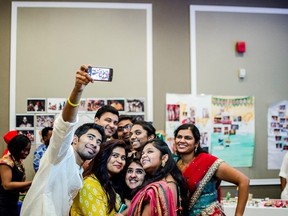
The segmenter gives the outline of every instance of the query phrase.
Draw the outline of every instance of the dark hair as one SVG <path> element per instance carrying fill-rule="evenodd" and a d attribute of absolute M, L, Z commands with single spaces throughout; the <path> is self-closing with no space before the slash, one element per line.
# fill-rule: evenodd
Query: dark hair
<path fill-rule="evenodd" d="M 120 115 L 119 118 L 118 123 L 124 120 L 130 120 L 132 124 L 133 123 L 134 123 L 135 120 L 133 116 L 129 115 Z"/>
<path fill-rule="evenodd" d="M 146 173 L 144 182 L 143 183 L 141 187 L 142 188 L 149 184 L 153 182 L 162 180 L 170 174 L 174 179 L 176 181 L 178 188 L 179 186 L 180 191 L 179 191 L 181 199 L 181 204 L 183 208 L 182 214 L 186 216 L 185 211 L 187 211 L 188 202 L 188 198 L 189 196 L 187 192 L 188 191 L 188 187 L 187 183 L 177 165 L 174 159 L 171 151 L 167 144 L 165 142 L 158 138 L 151 140 L 144 145 L 151 144 L 157 149 L 161 152 L 161 157 L 166 154 L 168 155 L 168 159 L 164 167 L 160 166 L 155 172 L 151 173 Z M 180 200 L 177 201 L 180 202 Z M 134 190 L 133 193 L 134 195 Z"/>
<path fill-rule="evenodd" d="M 53 130 L 53 128 L 51 127 L 44 127 L 41 131 L 42 138 L 46 136 L 47 136 L 48 132 Z"/>
<path fill-rule="evenodd" d="M 25 135 L 21 134 L 19 134 L 12 139 L 11 140 L 8 145 L 8 149 L 11 155 L 16 159 L 20 159 L 20 155 L 21 151 L 25 149 L 31 142 L 29 138 Z"/>
<path fill-rule="evenodd" d="M 101 116 L 105 113 L 109 112 L 118 116 L 119 118 L 119 113 L 117 109 L 110 105 L 105 105 L 103 106 L 97 110 L 97 111 L 94 118 L 99 118 L 99 120 Z"/>
<path fill-rule="evenodd" d="M 105 132 L 102 126 L 98 125 L 94 123 L 86 123 L 78 127 L 76 131 L 75 130 L 75 135 L 79 138 L 84 134 L 90 129 L 94 129 L 98 131 L 101 134 L 102 138 L 102 142 L 105 142 L 106 141 L 106 137 Z"/>
<path fill-rule="evenodd" d="M 137 120 L 139 121 L 135 121 L 133 125 L 134 127 L 134 125 L 138 125 L 142 126 L 143 129 L 147 132 L 147 136 L 154 135 L 156 138 L 156 130 L 153 125 L 149 122 L 142 120 Z"/>
<path fill-rule="evenodd" d="M 193 124 L 185 123 L 187 124 L 183 124 L 178 127 L 174 132 L 174 138 L 175 140 L 180 130 L 190 130 L 195 140 L 195 143 L 198 143 L 198 147 L 196 153 L 195 151 L 195 156 L 196 156 L 203 152 L 207 153 L 200 145 L 200 138 L 201 136 L 198 128 Z"/>
<path fill-rule="evenodd" d="M 141 188 L 141 186 L 138 186 L 138 187 L 134 189 L 130 189 L 127 185 L 125 179 L 126 179 L 126 175 L 128 168 L 131 165 L 129 164 L 135 163 L 141 166 L 142 168 L 142 165 L 139 158 L 133 157 L 128 157 L 126 161 L 126 165 L 125 166 L 124 171 L 121 182 L 124 182 L 122 189 L 124 198 L 130 200 L 134 197 L 133 196 L 134 193 L 135 195 L 138 190 L 138 188 Z M 133 194 L 132 193 L 133 190 Z"/>
<path fill-rule="evenodd" d="M 124 169 L 118 174 L 110 179 L 107 167 L 108 160 L 109 160 L 113 151 L 116 147 L 120 147 L 124 149 L 125 149 L 125 154 L 127 158 L 127 151 L 125 148 L 126 145 L 124 141 L 119 139 L 114 139 L 101 144 L 99 153 L 96 156 L 89 164 L 89 166 L 87 170 L 84 174 L 84 176 L 91 175 L 89 174 L 93 174 L 96 176 L 105 192 L 107 197 L 109 210 L 109 214 L 113 209 L 113 208 L 117 211 L 115 204 L 116 202 L 116 196 L 115 191 L 119 192 L 119 177 L 124 171 Z"/>

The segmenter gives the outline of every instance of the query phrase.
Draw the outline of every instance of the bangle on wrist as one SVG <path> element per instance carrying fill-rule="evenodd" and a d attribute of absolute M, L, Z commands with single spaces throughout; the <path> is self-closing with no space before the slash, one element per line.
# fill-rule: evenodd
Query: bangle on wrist
<path fill-rule="evenodd" d="M 67 101 L 70 106 L 75 107 L 79 106 L 79 104 L 80 102 L 76 104 L 72 103 L 70 100 L 70 99 L 69 97 Z"/>

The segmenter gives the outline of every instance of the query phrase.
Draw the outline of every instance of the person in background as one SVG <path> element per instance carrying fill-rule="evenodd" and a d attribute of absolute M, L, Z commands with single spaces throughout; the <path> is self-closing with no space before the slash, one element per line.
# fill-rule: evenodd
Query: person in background
<path fill-rule="evenodd" d="M 5 136 L 11 138 L 8 144 L 8 152 L 0 160 L 0 215 L 15 216 L 19 215 L 18 211 L 18 207 L 19 193 L 29 189 L 32 181 L 25 181 L 25 170 L 22 161 L 29 155 L 31 147 L 31 141 L 25 135 L 14 133 L 16 131 L 11 131 L 11 133 L 8 132 Z"/>
<path fill-rule="evenodd" d="M 288 200 L 288 183 L 287 185 L 288 177 L 288 151 L 284 156 L 280 170 L 279 177 L 280 177 L 281 193 L 281 199 Z"/>
<path fill-rule="evenodd" d="M 204 215 L 208 214 L 211 215 L 225 215 L 220 203 L 221 199 L 220 193 L 220 182 L 223 180 L 237 185 L 238 189 L 238 200 L 235 215 L 239 216 L 243 215 L 248 197 L 249 182 L 249 178 L 247 177 L 239 171 L 231 167 L 222 160 L 204 151 L 200 145 L 200 133 L 197 127 L 192 124 L 182 124 L 174 132 L 174 136 L 176 148 L 176 152 L 179 157 L 177 164 L 184 176 L 187 180 L 191 197 L 189 204 L 189 216 Z"/>
<path fill-rule="evenodd" d="M 18 135 L 18 131 L 16 130 L 12 130 L 8 132 L 3 136 L 3 138 L 4 140 L 7 145 L 7 147 L 4 151 L 2 155 L 2 157 L 8 153 L 9 152 L 8 148 L 8 144 L 11 140 L 12 139 L 17 135 Z"/>
<path fill-rule="evenodd" d="M 52 135 L 53 128 L 51 127 L 44 127 L 41 131 L 42 140 L 43 144 L 42 144 L 35 150 L 34 154 L 33 165 L 35 172 L 37 172 L 39 168 L 40 163 L 40 159 L 44 156 L 43 155 L 47 149 L 49 145 L 50 141 L 50 139 Z"/>
<path fill-rule="evenodd" d="M 106 139 L 104 131 L 102 127 L 94 123 L 87 123 L 82 125 L 73 133 L 78 120 L 77 114 L 78 108 L 82 93 L 86 86 L 93 80 L 87 72 L 88 67 L 83 64 L 76 73 L 74 86 L 65 104 L 63 109 L 54 122 L 53 131 L 49 146 L 41 160 L 41 165 L 34 178 L 31 186 L 23 201 L 20 216 L 68 216 L 74 198 L 83 185 L 83 181 L 82 174 L 83 170 L 82 165 L 85 161 L 95 157 L 99 151 L 100 145 Z"/>
<path fill-rule="evenodd" d="M 134 123 L 131 129 L 130 134 L 131 153 L 129 153 L 129 156 L 140 158 L 141 156 L 141 152 L 143 148 L 143 147 L 146 143 L 146 142 L 155 138 L 156 138 L 156 130 L 150 122 L 140 120 L 135 122 Z"/>
<path fill-rule="evenodd" d="M 113 106 L 107 105 L 105 105 L 98 109 L 95 115 L 94 122 L 99 125 L 100 125 L 104 128 L 107 139 L 108 140 L 112 138 L 113 134 L 115 134 L 117 130 L 119 117 L 119 113 L 117 109 L 116 110 Z"/>
<path fill-rule="evenodd" d="M 122 174 L 124 167 L 126 163 L 127 152 L 125 148 L 125 144 L 123 140 L 114 139 L 102 144 L 101 145 L 99 153 L 90 163 L 88 168 L 84 174 L 84 185 L 74 200 L 73 204 L 70 211 L 70 216 L 82 216 L 99 215 L 114 216 L 117 212 L 121 204 L 122 198 L 117 192 L 121 186 L 119 180 L 119 179 Z"/>
<path fill-rule="evenodd" d="M 128 215 L 137 215 L 162 216 L 167 215 L 171 216 L 182 215 L 186 215 L 188 195 L 187 191 L 188 189 L 185 181 L 173 158 L 171 151 L 165 142 L 157 138 L 149 141 L 145 145 L 142 152 L 141 163 L 146 173 L 145 179 L 141 187 L 133 198 L 128 211 Z"/>

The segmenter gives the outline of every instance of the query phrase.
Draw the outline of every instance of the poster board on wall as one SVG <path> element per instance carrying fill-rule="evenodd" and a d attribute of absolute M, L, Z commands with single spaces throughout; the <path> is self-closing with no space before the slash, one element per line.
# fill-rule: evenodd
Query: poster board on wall
<path fill-rule="evenodd" d="M 253 163 L 254 150 L 255 144 L 255 121 L 254 100 L 254 96 L 199 96 L 184 94 L 166 94 L 166 138 L 172 150 L 174 148 L 174 131 L 179 125 L 187 123 L 196 125 L 201 135 L 199 143 L 202 148 L 214 155 L 224 160 L 225 162 L 234 167 L 251 167 Z"/>
<path fill-rule="evenodd" d="M 74 82 L 76 70 L 83 64 L 90 64 L 94 66 L 112 67 L 114 71 L 113 81 L 109 83 L 105 82 L 96 82 L 88 87 L 83 94 L 83 98 L 140 98 L 145 98 L 145 113 L 148 121 L 153 121 L 153 82 L 152 59 L 152 4 L 106 3 L 38 2 L 12 2 L 11 35 L 10 96 L 10 128 L 15 128 L 15 113 L 26 113 L 26 98 L 65 98 L 69 94 Z M 138 84 L 141 79 L 141 85 Z"/>

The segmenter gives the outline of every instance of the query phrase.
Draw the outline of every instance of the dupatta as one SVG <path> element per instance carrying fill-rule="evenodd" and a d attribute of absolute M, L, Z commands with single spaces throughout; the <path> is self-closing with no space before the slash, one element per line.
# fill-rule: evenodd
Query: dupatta
<path fill-rule="evenodd" d="M 183 174 L 186 178 L 188 183 L 189 189 L 191 191 L 192 195 L 189 205 L 189 211 L 191 211 L 201 195 L 206 185 L 211 179 L 223 161 L 214 156 L 209 154 L 201 153 L 184 169 Z M 214 215 L 215 212 L 220 215 L 224 215 L 222 208 L 219 203 L 220 202 L 215 201 L 207 208 L 200 214 L 205 215 Z M 218 181 L 216 187 L 217 185 L 218 199 L 221 199 L 219 184 L 220 186 L 220 181 Z"/>
<path fill-rule="evenodd" d="M 129 209 L 128 216 L 141 216 L 144 207 L 148 202 L 151 210 L 149 215 L 154 216 L 177 216 L 177 212 L 175 204 L 172 190 L 169 188 L 166 182 L 162 180 L 162 181 L 155 182 L 151 183 L 138 192 L 134 197 L 131 202 Z"/>

